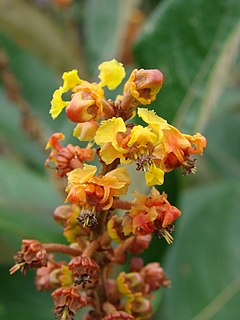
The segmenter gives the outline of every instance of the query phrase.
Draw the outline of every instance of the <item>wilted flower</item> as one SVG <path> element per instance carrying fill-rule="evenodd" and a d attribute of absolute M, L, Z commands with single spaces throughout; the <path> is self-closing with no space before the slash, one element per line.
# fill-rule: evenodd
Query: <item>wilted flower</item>
<path fill-rule="evenodd" d="M 84 256 L 77 256 L 70 261 L 68 265 L 69 269 L 72 271 L 74 279 L 74 283 L 75 285 L 79 285 L 83 288 L 91 288 L 95 286 L 99 276 L 99 272 L 100 270 L 99 266 L 94 259 Z"/>
<path fill-rule="evenodd" d="M 79 293 L 76 289 L 71 287 L 67 288 L 61 288 L 63 287 L 56 289 L 52 294 L 53 300 L 54 298 L 55 310 L 55 316 L 57 319 L 68 320 L 73 320 L 74 318 L 75 313 L 81 308 L 87 305 L 87 299 L 85 293 Z"/>
<path fill-rule="evenodd" d="M 72 144 L 68 144 L 65 148 L 58 142 L 65 139 L 64 135 L 60 133 L 54 133 L 50 138 L 45 149 L 52 148 L 49 158 L 46 161 L 44 166 L 52 168 L 51 167 L 50 163 L 54 163 L 55 167 L 57 171 L 57 175 L 62 177 L 72 170 L 83 166 L 83 161 L 92 161 L 95 154 L 95 150 L 90 148 L 88 145 L 86 148 L 81 148 L 78 146 L 73 146 Z"/>
<path fill-rule="evenodd" d="M 20 269 L 23 275 L 26 275 L 27 271 L 31 268 L 39 268 L 47 265 L 48 258 L 48 254 L 46 250 L 40 242 L 36 240 L 22 240 L 22 244 L 21 251 L 20 250 L 16 256 L 14 256 L 14 257 L 17 263 L 10 269 L 10 274 L 12 274 L 16 272 L 16 271 Z"/>

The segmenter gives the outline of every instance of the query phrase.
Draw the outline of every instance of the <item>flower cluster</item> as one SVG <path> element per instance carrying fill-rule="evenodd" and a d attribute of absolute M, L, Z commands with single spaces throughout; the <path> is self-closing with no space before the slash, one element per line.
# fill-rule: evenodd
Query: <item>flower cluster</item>
<path fill-rule="evenodd" d="M 115 100 L 106 99 L 104 89 L 113 90 L 122 82 L 126 72 L 121 64 L 114 59 L 103 63 L 99 67 L 99 82 L 90 82 L 79 78 L 77 70 L 63 73 L 63 84 L 54 92 L 50 112 L 53 119 L 57 118 L 64 109 L 68 119 L 75 124 L 73 135 L 81 142 L 81 146 L 70 144 L 64 146 L 60 143 L 65 138 L 63 133 L 53 133 L 48 142 L 46 149 L 52 148 L 50 154 L 45 163 L 46 168 L 54 169 L 59 179 L 67 180 L 65 203 L 56 208 L 53 214 L 54 219 L 63 228 L 63 234 L 70 245 L 51 243 L 41 243 L 36 240 L 23 240 L 21 250 L 15 257 L 16 263 L 10 270 L 11 275 L 19 269 L 25 275 L 30 268 L 37 268 L 36 277 L 36 286 L 38 290 L 52 290 L 52 296 L 55 306 L 55 317 L 64 320 L 72 320 L 79 309 L 88 306 L 88 310 L 83 319 L 94 320 L 132 319 L 143 320 L 151 319 L 153 313 L 151 301 L 152 292 L 164 287 L 169 287 L 170 281 L 158 261 L 146 264 L 138 255 L 148 248 L 152 235 L 165 239 L 169 244 L 173 242 L 174 221 L 181 215 L 181 211 L 167 201 L 167 195 L 158 191 L 155 187 L 164 183 L 164 175 L 169 172 L 178 168 L 182 168 L 184 175 L 197 172 L 195 155 L 202 155 L 206 145 L 206 138 L 199 133 L 192 136 L 183 133 L 152 111 L 143 106 L 149 105 L 154 101 L 164 82 L 164 77 L 160 70 L 135 69 L 124 84 L 122 94 L 117 96 Z M 128 169 L 129 163 L 135 163 L 136 171 L 144 170 L 146 185 L 152 187 L 148 195 L 143 195 L 135 191 L 133 200 L 129 201 L 123 200 L 123 196 L 127 195 L 131 181 Z M 129 254 L 134 255 L 131 259 L 129 272 L 121 272 L 115 280 L 112 273 L 114 266 L 124 264 Z M 62 261 L 55 261 L 54 252 L 60 252 L 70 257 Z M 135 124 L 136 119 L 140 119 L 144 125 Z M 90 164 L 93 160 L 97 160 L 99 165 Z"/>

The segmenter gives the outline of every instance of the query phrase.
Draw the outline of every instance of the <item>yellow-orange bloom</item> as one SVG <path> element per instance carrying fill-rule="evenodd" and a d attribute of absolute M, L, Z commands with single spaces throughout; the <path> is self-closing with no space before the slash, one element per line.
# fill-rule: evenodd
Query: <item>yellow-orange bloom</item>
<path fill-rule="evenodd" d="M 173 239 L 168 229 L 172 227 L 173 222 L 180 216 L 181 212 L 177 208 L 173 206 L 167 201 L 167 197 L 165 193 L 161 194 L 154 188 L 152 188 L 150 195 L 147 196 L 135 193 L 136 198 L 131 208 L 127 214 L 123 218 L 123 232 L 126 236 L 130 234 L 149 234 L 154 232 L 161 236 L 165 237 L 168 243 L 171 243 Z"/>
<path fill-rule="evenodd" d="M 68 195 L 66 200 L 84 207 L 84 206 L 93 208 L 94 211 L 98 211 L 107 210 L 111 207 L 113 202 L 113 198 L 121 195 L 126 193 L 130 182 L 129 176 L 127 172 L 125 167 L 120 167 L 107 173 L 106 175 L 102 176 L 95 176 L 97 169 L 95 166 L 87 165 L 82 168 L 76 169 L 72 171 L 68 174 L 68 185 L 66 189 Z"/>

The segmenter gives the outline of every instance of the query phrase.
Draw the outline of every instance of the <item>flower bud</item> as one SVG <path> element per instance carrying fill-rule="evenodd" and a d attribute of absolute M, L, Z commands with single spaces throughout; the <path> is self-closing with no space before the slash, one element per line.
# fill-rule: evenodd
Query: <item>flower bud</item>
<path fill-rule="evenodd" d="M 146 285 L 145 289 L 147 293 L 149 293 L 158 289 L 163 286 L 164 287 L 169 287 L 170 283 L 170 280 L 166 276 L 163 269 L 158 262 L 153 262 L 155 263 L 150 263 L 145 266 L 141 271 L 140 273 L 142 276 Z"/>
<path fill-rule="evenodd" d="M 125 93 L 130 90 L 131 95 L 139 102 L 144 105 L 149 104 L 155 100 L 157 95 L 161 88 L 164 81 L 164 77 L 160 70 L 156 69 L 151 69 L 147 70 L 141 69 L 139 70 L 135 69 L 130 76 L 130 77 L 125 85 L 124 89 L 124 93 Z"/>
<path fill-rule="evenodd" d="M 98 84 L 94 83 L 90 83 L 84 80 L 80 85 L 75 88 L 76 92 L 72 95 L 72 99 L 66 108 L 66 113 L 68 117 L 71 121 L 80 123 L 85 122 L 92 120 L 98 120 L 102 113 L 102 101 L 104 92 Z"/>

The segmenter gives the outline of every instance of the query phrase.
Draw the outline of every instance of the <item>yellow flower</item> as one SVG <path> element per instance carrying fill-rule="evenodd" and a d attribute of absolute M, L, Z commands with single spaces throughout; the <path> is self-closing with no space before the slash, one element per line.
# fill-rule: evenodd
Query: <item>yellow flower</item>
<path fill-rule="evenodd" d="M 53 119 L 57 118 L 58 116 L 61 112 L 68 104 L 70 102 L 63 101 L 62 98 L 62 94 L 64 93 L 64 89 L 62 86 L 58 88 L 60 89 L 55 90 L 54 95 L 53 93 L 53 98 L 51 102 L 51 106 L 50 113 Z"/>
<path fill-rule="evenodd" d="M 123 65 L 114 59 L 113 60 L 104 62 L 100 64 L 98 68 L 100 71 L 99 77 L 101 81 L 100 84 L 102 86 L 107 86 L 109 90 L 114 90 L 122 81 L 122 80 L 125 76 L 125 71 Z"/>

